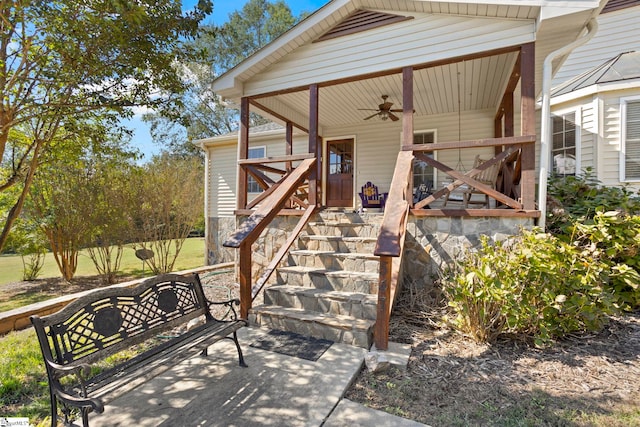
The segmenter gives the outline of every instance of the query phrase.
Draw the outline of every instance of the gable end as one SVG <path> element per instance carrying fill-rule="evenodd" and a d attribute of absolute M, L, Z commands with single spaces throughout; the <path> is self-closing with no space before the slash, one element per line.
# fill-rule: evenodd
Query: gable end
<path fill-rule="evenodd" d="M 359 9 L 347 18 L 317 39 L 313 42 L 318 42 L 360 32 L 412 19 L 412 16 L 405 16 Z"/>

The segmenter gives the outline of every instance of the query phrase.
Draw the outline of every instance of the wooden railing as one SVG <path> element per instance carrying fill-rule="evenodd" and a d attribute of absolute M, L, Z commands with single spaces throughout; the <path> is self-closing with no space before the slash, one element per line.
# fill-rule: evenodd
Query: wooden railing
<path fill-rule="evenodd" d="M 512 214 L 518 211 L 530 216 L 535 216 L 536 212 L 524 212 L 524 204 L 515 188 L 518 179 L 522 148 L 526 146 L 531 147 L 535 142 L 535 136 L 520 136 L 434 144 L 406 145 L 398 155 L 381 226 L 374 254 L 380 257 L 380 266 L 377 313 L 374 340 L 377 349 L 386 350 L 388 346 L 389 322 L 394 301 L 400 287 L 400 275 L 408 215 L 412 207 L 415 214 L 436 200 L 447 195 L 460 186 L 465 184 L 476 189 L 494 199 L 501 204 L 512 209 L 438 209 L 443 214 L 468 213 L 473 211 L 477 214 L 486 216 Z M 484 148 L 486 147 L 500 147 L 499 152 L 485 162 L 468 172 L 464 173 L 456 170 L 424 154 L 439 150 L 473 148 Z M 412 173 L 414 158 L 423 161 L 451 177 L 453 182 L 413 205 Z M 499 163 L 502 168 L 503 185 L 501 189 L 494 189 L 477 181 L 474 177 L 484 170 Z M 422 212 L 433 214 L 435 209 Z"/>
<path fill-rule="evenodd" d="M 400 275 L 408 215 L 412 201 L 412 164 L 414 156 L 412 151 L 401 151 L 398 155 L 388 197 L 386 202 L 383 220 L 374 252 L 375 255 L 380 257 L 380 266 L 377 311 L 376 323 L 374 333 L 374 341 L 377 349 L 385 351 L 388 347 L 389 323 L 394 301 L 399 289 Z"/>
<path fill-rule="evenodd" d="M 432 144 L 408 145 L 402 149 L 413 152 L 416 158 L 441 171 L 451 178 L 452 182 L 415 204 L 414 209 L 424 209 L 436 200 L 449 194 L 464 184 L 474 188 L 480 192 L 487 195 L 506 207 L 534 216 L 536 212 L 525 212 L 525 205 L 534 205 L 534 200 L 524 201 L 517 185 L 520 176 L 523 147 L 532 147 L 535 143 L 535 135 L 508 137 Z M 443 150 L 473 148 L 485 148 L 488 147 L 501 147 L 499 152 L 479 166 L 465 173 L 456 170 L 426 155 L 425 153 Z M 474 177 L 486 169 L 500 163 L 502 180 L 499 187 L 495 189 L 477 181 Z M 488 216 L 505 214 L 509 215 L 514 213 L 505 213 L 504 209 L 463 209 L 460 213 Z M 448 215 L 455 214 L 455 209 L 446 209 Z M 530 192 L 525 197 L 534 197 L 534 193 Z"/>
<path fill-rule="evenodd" d="M 315 209 L 315 205 L 309 205 L 301 201 L 302 205 L 306 210 L 293 231 L 294 236 L 290 236 L 285 244 L 286 248 L 281 248 L 256 285 L 255 289 L 252 289 L 252 244 L 257 240 L 261 233 L 299 190 L 301 185 L 309 175 L 317 159 L 301 156 L 288 156 L 271 161 L 281 162 L 286 161 L 303 160 L 296 168 L 284 173 L 280 180 L 271 184 L 261 196 L 258 203 L 252 204 L 255 209 L 233 234 L 222 245 L 228 247 L 239 248 L 240 313 L 242 318 L 247 319 L 254 298 L 260 290 L 306 223 Z M 265 170 L 265 159 L 257 159 L 255 160 L 242 160 L 243 165 L 256 165 L 255 170 Z"/>
<path fill-rule="evenodd" d="M 254 159 L 246 159 L 238 161 L 239 166 L 247 172 L 247 174 L 254 178 L 263 191 L 257 196 L 246 204 L 243 209 L 250 210 L 264 201 L 279 185 L 293 169 L 293 162 L 306 160 L 315 158 L 314 153 L 306 153 L 304 154 Z M 308 193 L 308 185 L 302 183 L 295 192 L 290 195 L 290 199 L 286 207 L 300 208 L 304 209 L 308 207 L 307 199 Z M 283 163 L 286 167 L 283 169 L 272 166 L 277 163 Z"/>

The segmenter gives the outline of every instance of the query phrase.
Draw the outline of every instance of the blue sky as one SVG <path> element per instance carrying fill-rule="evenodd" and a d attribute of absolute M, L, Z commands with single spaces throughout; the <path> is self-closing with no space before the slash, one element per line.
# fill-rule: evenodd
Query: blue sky
<path fill-rule="evenodd" d="M 159 153 L 161 147 L 154 143 L 151 138 L 148 127 L 142 120 L 140 116 L 135 116 L 134 119 L 123 121 L 126 126 L 134 130 L 134 134 L 132 138 L 132 144 L 140 149 L 144 156 L 144 161 L 149 160 L 153 154 Z M 229 14 L 243 7 L 247 0 L 213 0 L 214 8 L 213 13 L 205 19 L 205 23 L 214 24 L 223 24 L 228 18 Z M 330 0 L 285 0 L 291 9 L 293 14 L 297 16 L 304 11 L 312 12 L 318 9 Z M 183 6 L 185 10 L 193 7 L 197 2 L 197 0 L 183 0 Z"/>

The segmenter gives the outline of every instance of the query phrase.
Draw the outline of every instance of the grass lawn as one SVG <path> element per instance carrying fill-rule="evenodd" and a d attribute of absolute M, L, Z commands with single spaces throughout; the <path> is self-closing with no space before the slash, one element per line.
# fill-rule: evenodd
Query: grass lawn
<path fill-rule="evenodd" d="M 194 268 L 204 265 L 204 238 L 190 238 L 185 241 L 175 265 L 174 270 L 176 271 Z M 0 258 L 0 285 L 18 281 L 22 281 L 22 274 L 23 268 L 21 256 L 16 255 L 2 255 Z M 124 251 L 120 267 L 120 273 L 128 275 L 141 276 L 143 273 L 143 264 L 135 255 L 134 250 L 131 246 L 127 246 Z M 86 250 L 80 251 L 76 276 L 93 276 L 98 274 Z M 42 271 L 38 277 L 40 279 L 45 278 L 58 277 L 62 276 L 51 253 L 47 253 Z M 146 265 L 144 269 L 148 274 L 150 268 Z"/>

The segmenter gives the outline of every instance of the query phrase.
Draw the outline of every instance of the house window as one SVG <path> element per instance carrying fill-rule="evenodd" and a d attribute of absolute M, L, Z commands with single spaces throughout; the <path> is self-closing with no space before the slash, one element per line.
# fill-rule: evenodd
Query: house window
<path fill-rule="evenodd" d="M 621 105 L 622 129 L 622 158 L 621 181 L 640 181 L 640 99 L 623 101 Z"/>
<path fill-rule="evenodd" d="M 250 147 L 248 151 L 248 159 L 266 158 L 266 146 L 260 146 L 258 147 Z M 263 190 L 258 183 L 252 176 L 248 176 L 247 187 L 247 193 L 259 193 L 263 191 Z"/>
<path fill-rule="evenodd" d="M 553 172 L 558 175 L 575 175 L 577 167 L 577 139 L 576 112 L 570 112 L 572 113 L 554 115 L 552 118 L 552 146 L 551 157 L 553 161 Z"/>
<path fill-rule="evenodd" d="M 435 174 L 434 168 L 423 161 L 415 160 L 413 163 L 413 184 L 416 189 L 422 184 L 426 184 L 428 188 L 434 188 Z M 429 131 L 420 131 L 414 133 L 413 142 L 415 144 L 431 144 L 436 142 L 436 133 L 434 129 Z M 434 158 L 434 152 L 424 153 L 429 157 Z"/>

